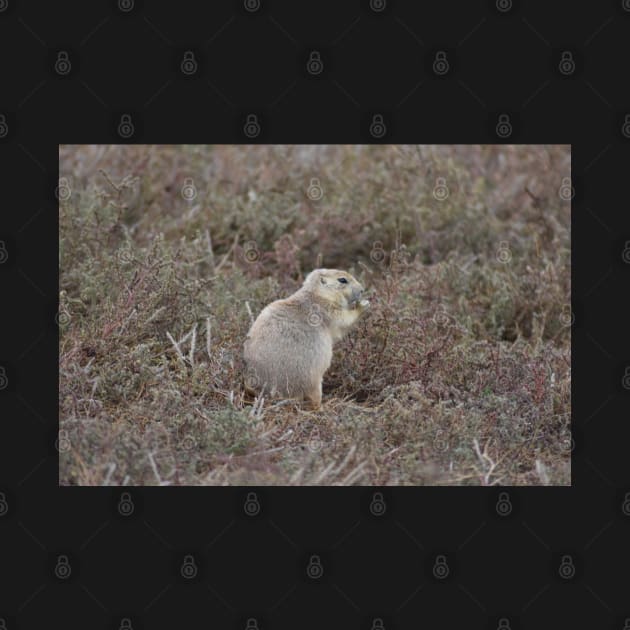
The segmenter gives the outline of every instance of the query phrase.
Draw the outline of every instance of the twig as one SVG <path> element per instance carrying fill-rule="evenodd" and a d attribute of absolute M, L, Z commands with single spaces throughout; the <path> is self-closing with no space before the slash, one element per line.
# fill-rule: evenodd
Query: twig
<path fill-rule="evenodd" d="M 366 462 L 364 460 L 341 481 L 340 485 L 351 485 L 355 483 L 359 479 L 363 476 L 363 471 L 366 466 Z"/>
<path fill-rule="evenodd" d="M 195 323 L 192 330 L 192 335 L 190 348 L 189 355 L 189 361 L 191 366 L 194 367 L 194 354 L 196 342 L 196 335 L 197 323 Z"/>
<path fill-rule="evenodd" d="M 302 481 L 307 467 L 303 466 L 295 472 L 291 477 L 288 485 L 302 485 Z"/>
<path fill-rule="evenodd" d="M 202 418 L 208 422 L 211 422 L 211 419 L 200 410 L 198 408 L 194 408 L 194 412 L 200 415 Z"/>
<path fill-rule="evenodd" d="M 246 309 L 247 309 L 250 320 L 250 324 L 253 324 L 254 320 L 252 312 L 248 301 L 247 300 L 245 301 Z"/>
<path fill-rule="evenodd" d="M 215 272 L 215 262 L 212 243 L 211 236 L 209 230 L 210 229 L 206 229 L 206 237 L 208 249 L 209 257 L 209 261 L 211 269 L 211 273 L 214 274 Z"/>
<path fill-rule="evenodd" d="M 383 456 L 383 459 L 387 458 L 395 453 L 403 447 L 401 446 L 400 446 L 393 449 L 387 453 Z"/>
<path fill-rule="evenodd" d="M 356 445 L 353 444 L 346 455 L 344 459 L 337 469 L 336 473 L 337 472 L 340 472 L 346 465 L 350 460 L 356 451 Z"/>
<path fill-rule="evenodd" d="M 119 194 L 121 189 L 119 186 L 115 185 L 107 173 L 102 169 L 98 169 L 100 174 L 104 177 L 111 187 Z"/>
<path fill-rule="evenodd" d="M 166 334 L 169 340 L 170 340 L 174 347 L 180 359 L 185 363 L 185 358 L 179 347 L 179 345 L 174 339 L 171 334 L 167 331 Z"/>
<path fill-rule="evenodd" d="M 221 261 L 215 270 L 215 273 L 217 273 L 225 263 L 233 251 L 237 244 L 238 240 L 240 236 L 240 233 L 237 233 L 231 246 L 227 253 L 226 253 Z"/>
<path fill-rule="evenodd" d="M 109 485 L 111 477 L 111 476 L 115 470 L 117 465 L 113 462 L 108 465 L 108 470 L 104 480 L 103 479 L 103 483 L 100 485 Z"/>
<path fill-rule="evenodd" d="M 358 264 L 367 272 L 371 275 L 373 275 L 374 272 L 364 263 L 362 261 L 358 261 Z"/>
<path fill-rule="evenodd" d="M 210 352 L 211 344 L 211 326 L 210 317 L 206 317 L 206 350 L 209 358 L 211 358 L 211 350 Z"/>
<path fill-rule="evenodd" d="M 268 407 L 268 408 L 272 408 L 281 407 L 294 404 L 296 400 L 292 399 L 284 399 L 286 400 L 281 400 Z"/>
<path fill-rule="evenodd" d="M 550 482 L 548 473 L 546 468 L 540 460 L 536 460 L 535 465 L 537 474 L 543 485 L 548 486 Z"/>
<path fill-rule="evenodd" d="M 486 443 L 482 454 L 477 439 L 475 438 L 473 442 L 475 452 L 482 466 L 482 470 L 477 472 L 482 476 L 481 483 L 485 486 L 490 485 L 490 477 L 497 465 L 490 457 L 487 453 L 487 450 L 489 442 Z"/>
<path fill-rule="evenodd" d="M 254 398 L 254 403 L 249 413 L 250 417 L 260 420 L 264 417 L 263 407 L 264 407 L 265 398 L 262 393 Z"/>
<path fill-rule="evenodd" d="M 133 309 L 129 314 L 127 318 L 122 323 L 121 327 L 118 332 L 121 334 L 125 331 L 128 325 L 131 320 L 132 319 L 137 316 L 137 310 L 138 309 L 134 308 Z"/>
<path fill-rule="evenodd" d="M 285 449 L 284 445 L 279 447 L 276 447 L 264 450 L 258 451 L 253 452 L 241 455 L 235 455 L 231 456 L 235 459 L 244 458 L 260 455 L 271 453 L 283 450 Z"/>
<path fill-rule="evenodd" d="M 148 458 L 154 474 L 160 486 L 170 485 L 170 482 L 166 481 L 163 481 L 160 477 L 155 461 L 154 461 L 152 453 L 149 450 L 148 454 Z"/>
<path fill-rule="evenodd" d="M 327 475 L 334 469 L 335 462 L 333 461 L 326 466 L 312 481 L 310 485 L 316 485 L 322 482 Z"/>
<path fill-rule="evenodd" d="M 166 307 L 162 306 L 163 307 L 159 307 L 145 322 L 145 325 L 152 322 L 153 321 L 163 313 L 166 309 Z"/>

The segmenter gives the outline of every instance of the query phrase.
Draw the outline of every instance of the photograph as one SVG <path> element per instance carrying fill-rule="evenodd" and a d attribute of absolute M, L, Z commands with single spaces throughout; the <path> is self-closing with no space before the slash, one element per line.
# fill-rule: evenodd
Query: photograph
<path fill-rule="evenodd" d="M 59 145 L 59 438 L 59 486 L 571 486 L 571 200 L 571 147 L 567 145 L 278 145 L 123 145 Z"/>

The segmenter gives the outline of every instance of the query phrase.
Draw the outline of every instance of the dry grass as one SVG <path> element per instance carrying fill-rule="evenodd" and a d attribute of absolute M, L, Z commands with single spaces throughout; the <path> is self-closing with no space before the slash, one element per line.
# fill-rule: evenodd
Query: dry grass
<path fill-rule="evenodd" d="M 63 146 L 60 150 L 60 175 L 68 179 L 60 197 L 60 428 L 65 446 L 60 453 L 60 482 L 65 485 L 129 484 L 133 485 L 396 484 L 427 485 L 570 484 L 570 204 L 560 187 L 571 172 L 569 147 L 479 146 L 431 147 L 400 146 L 234 147 Z M 242 344 L 251 321 L 266 303 L 295 291 L 306 273 L 316 266 L 346 268 L 370 289 L 372 309 L 360 326 L 336 348 L 333 364 L 324 379 L 323 410 L 310 412 L 291 401 L 244 402 Z"/>

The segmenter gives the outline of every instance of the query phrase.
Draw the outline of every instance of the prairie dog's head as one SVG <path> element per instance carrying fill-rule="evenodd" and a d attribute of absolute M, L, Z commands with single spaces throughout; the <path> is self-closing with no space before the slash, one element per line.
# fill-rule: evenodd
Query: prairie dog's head
<path fill-rule="evenodd" d="M 314 269 L 306 278 L 302 287 L 317 294 L 327 300 L 343 308 L 354 308 L 361 299 L 364 289 L 362 285 L 350 274 L 344 271 L 333 269 Z"/>

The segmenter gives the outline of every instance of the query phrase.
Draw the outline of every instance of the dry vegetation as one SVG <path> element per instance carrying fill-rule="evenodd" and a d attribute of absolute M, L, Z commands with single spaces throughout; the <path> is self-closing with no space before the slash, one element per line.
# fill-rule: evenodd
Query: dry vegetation
<path fill-rule="evenodd" d="M 569 147 L 481 146 L 432 147 L 392 146 L 154 146 L 65 146 L 60 148 L 60 339 L 60 483 L 64 485 L 127 484 L 131 485 L 398 484 L 425 485 L 570 484 L 570 202 L 562 180 L 570 175 Z M 290 401 L 243 401 L 242 345 L 251 320 L 268 302 L 292 293 L 315 265 L 348 269 L 370 290 L 371 310 L 360 326 L 336 348 L 333 364 L 325 377 L 323 410 L 311 412 Z"/>

